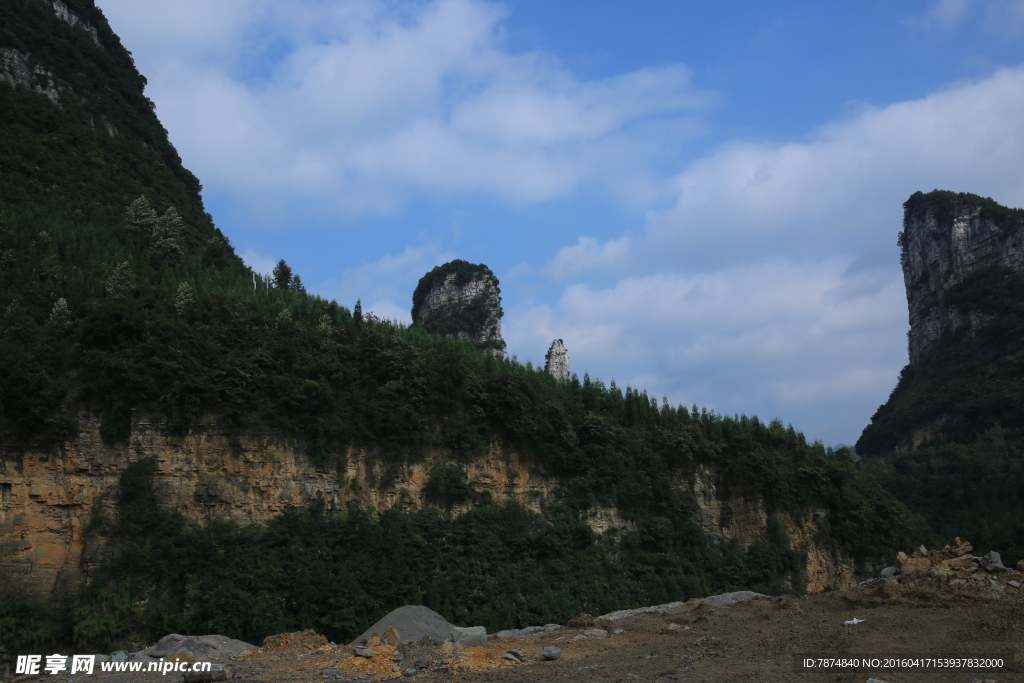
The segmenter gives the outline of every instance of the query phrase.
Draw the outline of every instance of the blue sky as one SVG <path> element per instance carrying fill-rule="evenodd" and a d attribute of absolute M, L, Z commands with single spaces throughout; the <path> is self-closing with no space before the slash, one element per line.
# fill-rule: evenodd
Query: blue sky
<path fill-rule="evenodd" d="M 207 209 L 249 264 L 262 273 L 283 257 L 302 277 L 307 289 L 350 306 L 358 299 L 381 317 L 408 321 L 412 290 L 423 272 L 454 257 L 488 264 L 501 280 L 508 352 L 523 361 L 541 362 L 552 338 L 564 338 L 572 370 L 723 412 L 780 418 L 824 443 L 852 443 L 892 388 L 906 359 L 906 302 L 895 242 L 905 200 L 913 191 L 938 188 L 979 193 L 1011 206 L 1024 206 L 1024 0 L 703 3 L 521 0 L 327 1 L 307 0 L 97 0 L 149 82 L 147 90 L 187 167 L 202 179 Z"/>

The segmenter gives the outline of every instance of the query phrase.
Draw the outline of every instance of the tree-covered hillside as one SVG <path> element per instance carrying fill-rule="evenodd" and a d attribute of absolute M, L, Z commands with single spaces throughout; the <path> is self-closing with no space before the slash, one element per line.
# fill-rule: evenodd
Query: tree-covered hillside
<path fill-rule="evenodd" d="M 863 563 L 920 542 L 923 531 L 904 507 L 857 471 L 846 450 L 834 452 L 779 423 L 659 403 L 645 393 L 585 377 L 559 383 L 538 368 L 490 355 L 417 327 L 405 329 L 309 294 L 282 264 L 273 282 L 259 279 L 245 267 L 203 209 L 198 181 L 181 164 L 143 93 L 145 82 L 91 0 L 67 0 L 68 7 L 97 34 L 58 18 L 42 0 L 6 0 L 0 7 L 0 50 L 30 64 L 47 83 L 0 79 L 0 453 L 15 460 L 26 444 L 55 444 L 74 437 L 81 414 L 99 415 L 106 444 L 123 449 L 134 419 L 149 416 L 176 433 L 197 428 L 199 416 L 210 415 L 235 435 L 254 430 L 290 440 L 321 466 L 340 466 L 350 446 L 364 447 L 388 473 L 437 451 L 448 456 L 431 474 L 429 507 L 412 513 L 314 509 L 292 511 L 262 528 L 238 529 L 224 523 L 194 526 L 155 505 L 144 463 L 122 476 L 119 517 L 94 520 L 91 530 L 112 540 L 111 553 L 91 583 L 58 607 L 28 606 L 15 591 L 0 596 L 0 640 L 11 651 L 69 643 L 99 649 L 172 631 L 216 632 L 256 639 L 275 631 L 315 627 L 340 640 L 355 635 L 373 615 L 418 599 L 453 619 L 503 627 L 567 619 L 575 612 L 673 600 L 725 589 L 800 590 L 802 559 L 792 551 L 780 520 L 816 521 L 820 539 Z M 466 482 L 462 464 L 495 444 L 527 454 L 561 484 L 543 517 L 513 506 L 495 506 Z M 680 486 L 702 466 L 716 472 L 721 486 L 764 498 L 773 519 L 762 540 L 749 548 L 718 542 L 699 528 L 695 501 Z M 629 533 L 596 538 L 581 520 L 591 505 L 615 505 L 630 525 Z M 474 511 L 453 519 L 450 504 L 475 502 Z M 0 576 L 0 587 L 10 591 L 15 582 Z"/>

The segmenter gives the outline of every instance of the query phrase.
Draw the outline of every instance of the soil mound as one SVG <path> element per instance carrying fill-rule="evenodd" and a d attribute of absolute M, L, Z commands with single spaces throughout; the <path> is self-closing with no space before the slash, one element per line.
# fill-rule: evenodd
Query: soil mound
<path fill-rule="evenodd" d="M 396 609 L 386 615 L 353 641 L 351 645 L 362 644 L 375 632 L 379 637 L 389 626 L 393 626 L 399 633 L 403 641 L 417 641 L 429 634 L 435 642 L 442 642 L 450 639 L 453 625 L 436 612 L 424 606 L 418 605 L 408 605 Z"/>
<path fill-rule="evenodd" d="M 315 651 L 330 645 L 326 638 L 310 629 L 304 631 L 275 635 L 266 637 L 262 646 L 262 651 L 272 653 L 296 651 Z"/>

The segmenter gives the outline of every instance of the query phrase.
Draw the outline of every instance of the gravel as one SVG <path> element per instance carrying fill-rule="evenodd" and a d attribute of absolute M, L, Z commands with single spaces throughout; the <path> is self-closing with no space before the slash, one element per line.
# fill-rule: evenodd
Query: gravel
<path fill-rule="evenodd" d="M 398 631 L 403 641 L 418 641 L 425 635 L 429 635 L 437 642 L 442 642 L 451 639 L 453 625 L 446 620 L 439 614 L 424 606 L 418 605 L 408 605 L 396 609 L 386 615 L 353 641 L 351 645 L 362 644 L 375 632 L 379 635 L 383 634 L 387 627 L 393 625 Z"/>

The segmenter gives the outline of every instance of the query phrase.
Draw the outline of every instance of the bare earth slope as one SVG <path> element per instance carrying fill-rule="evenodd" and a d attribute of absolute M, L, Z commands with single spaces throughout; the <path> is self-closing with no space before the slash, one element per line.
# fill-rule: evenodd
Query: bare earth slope
<path fill-rule="evenodd" d="M 923 682 L 1024 681 L 1024 674 L 1008 666 L 999 671 L 926 669 L 881 667 L 851 671 L 798 671 L 794 660 L 803 655 L 826 657 L 924 655 L 948 658 L 1000 653 L 1019 670 L 1024 662 L 1024 594 L 1010 583 L 1024 580 L 1022 572 L 1006 571 L 995 579 L 975 574 L 924 569 L 869 583 L 853 589 L 799 597 L 758 598 L 721 606 L 706 600 L 693 600 L 660 614 L 641 614 L 616 623 L 608 637 L 579 637 L 585 629 L 567 627 L 511 639 L 490 638 L 487 648 L 458 649 L 449 644 L 424 648 L 409 643 L 404 656 L 387 643 L 373 648 L 373 658 L 353 657 L 348 647 L 327 645 L 321 637 L 294 638 L 291 649 L 265 646 L 232 659 L 237 681 L 260 682 L 408 679 L 426 683 L 449 681 L 456 683 L 570 681 L 603 683 L 649 681 L 763 682 L 804 681 L 864 682 L 872 678 L 890 683 Z M 101 683 L 177 679 L 180 674 L 165 678 L 159 674 L 107 675 L 97 673 L 77 680 Z M 545 661 L 541 651 L 550 645 L 562 649 L 558 661 Z M 523 664 L 501 658 L 508 650 L 521 650 Z M 425 656 L 431 661 L 413 676 L 404 673 Z M 69 681 L 68 677 L 46 675 L 18 680 Z M 855 618 L 864 620 L 851 626 L 842 624 Z"/>

